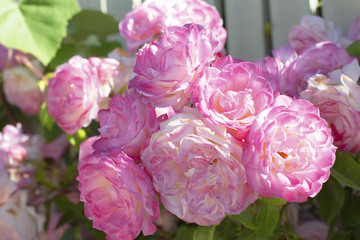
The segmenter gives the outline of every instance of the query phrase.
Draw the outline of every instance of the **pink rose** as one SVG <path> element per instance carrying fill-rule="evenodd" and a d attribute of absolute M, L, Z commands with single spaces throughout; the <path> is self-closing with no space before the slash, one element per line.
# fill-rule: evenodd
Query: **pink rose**
<path fill-rule="evenodd" d="M 245 61 L 241 59 L 234 58 L 230 55 L 228 55 L 226 56 L 217 58 L 211 65 L 211 67 L 217 68 L 217 69 L 221 70 L 227 65 L 233 63 L 240 63 Z"/>
<path fill-rule="evenodd" d="M 79 168 L 79 174 L 78 178 L 79 184 L 79 189 L 81 193 L 80 200 L 84 202 L 86 216 L 93 221 L 93 227 L 105 232 L 108 239 L 117 239 L 132 240 L 136 238 L 141 230 L 145 236 L 155 233 L 156 228 L 153 222 L 159 217 L 159 204 L 155 196 L 149 176 L 130 158 L 124 154 L 119 154 L 101 153 L 99 154 L 91 154 L 80 160 L 81 168 Z"/>
<path fill-rule="evenodd" d="M 297 58 L 291 63 L 284 73 L 284 81 L 280 88 L 281 93 L 293 97 L 299 97 L 300 92 L 307 88 L 307 80 L 311 77 L 316 74 L 322 74 L 326 75 L 336 69 L 340 68 L 349 63 L 353 61 L 354 57 L 350 57 L 346 50 L 332 43 L 328 42 L 320 42 L 307 49 Z"/>
<path fill-rule="evenodd" d="M 69 62 L 61 65 L 57 68 L 52 79 L 50 79 L 47 91 L 47 105 L 49 113 L 52 117 L 54 117 L 58 124 L 66 133 L 71 135 L 77 132 L 81 127 L 85 127 L 89 125 L 91 121 L 97 117 L 97 113 L 99 109 L 98 104 L 100 100 L 98 91 L 99 87 L 99 83 L 95 80 L 95 74 L 88 63 L 88 60 L 78 56 L 70 58 Z"/>
<path fill-rule="evenodd" d="M 331 21 L 326 20 L 318 16 L 310 15 L 305 15 L 302 19 L 300 25 L 296 25 L 292 27 L 288 35 L 288 39 L 287 40 L 290 46 L 295 49 L 298 53 L 302 53 L 306 48 L 310 47 L 315 44 L 322 41 L 329 41 L 335 44 L 342 43 L 346 47 L 349 43 L 342 36 L 340 29 L 336 29 Z"/>
<path fill-rule="evenodd" d="M 114 95 L 119 94 L 121 90 L 122 91 L 126 90 L 129 80 L 134 77 L 133 67 L 134 67 L 136 60 L 135 56 L 130 56 L 129 53 L 120 48 L 117 48 L 110 52 L 108 56 L 110 58 L 116 59 L 119 63 L 118 74 L 114 76 L 114 86 L 112 87 Z"/>
<path fill-rule="evenodd" d="M 119 152 L 123 151 L 132 158 L 139 158 L 142 146 L 148 138 L 150 134 L 158 128 L 158 122 L 156 118 L 156 113 L 154 108 L 142 102 L 142 97 L 134 91 L 129 92 L 126 92 L 124 96 L 120 95 L 114 96 L 109 105 L 109 110 L 100 110 L 98 115 L 100 126 L 100 139 L 96 141 L 93 146 L 96 152 L 111 151 Z"/>
<path fill-rule="evenodd" d="M 232 135 L 239 139 L 245 139 L 257 115 L 265 108 L 272 104 L 273 98 L 273 93 L 268 81 L 264 78 L 264 74 L 259 67 L 252 63 L 244 62 L 239 63 L 231 63 L 224 66 L 221 70 L 211 67 L 204 70 L 199 76 L 196 88 L 192 97 L 192 101 L 202 114 L 214 124 L 225 126 Z"/>
<path fill-rule="evenodd" d="M 220 53 L 223 49 L 226 41 L 227 33 L 223 26 L 223 21 L 219 13 L 215 7 L 202 0 L 147 0 L 141 5 L 137 7 L 127 14 L 126 13 L 125 18 L 119 25 L 120 33 L 126 40 L 126 42 L 131 53 L 145 43 L 149 43 L 156 39 L 158 35 L 164 32 L 168 28 L 172 26 L 182 26 L 185 24 L 193 23 L 201 25 L 215 34 L 220 43 L 216 48 L 215 52 Z"/>
<path fill-rule="evenodd" d="M 93 57 L 88 60 L 78 56 L 74 56 L 66 63 L 59 66 L 56 70 L 52 79 L 50 79 L 47 91 L 47 105 L 49 113 L 55 119 L 62 130 L 71 135 L 75 133 L 82 127 L 88 126 L 92 120 L 96 118 L 101 100 L 109 95 L 111 91 L 111 82 L 113 75 L 117 73 L 118 62 L 113 59 L 101 59 Z"/>
<path fill-rule="evenodd" d="M 89 61 L 89 64 L 95 71 L 96 76 L 100 84 L 100 95 L 101 97 L 105 97 L 109 96 L 110 92 L 114 89 L 116 84 L 115 81 L 115 77 L 118 73 L 119 63 L 116 59 L 110 58 L 106 58 L 90 57 L 88 61 Z"/>
<path fill-rule="evenodd" d="M 200 114 L 194 109 L 189 109 L 192 113 L 180 113 L 169 119 L 160 123 L 160 129 L 152 135 L 147 146 L 142 150 L 141 159 L 146 169 L 152 177 L 154 186 L 165 208 L 183 220 L 189 222 L 194 222 L 200 225 L 210 225 L 219 223 L 228 214 L 238 214 L 257 199 L 257 196 L 247 184 L 244 168 L 240 162 L 242 154 L 242 145 L 229 135 L 222 126 L 214 126 L 210 128 L 200 119 Z"/>
<path fill-rule="evenodd" d="M 21 109 L 24 112 L 29 114 L 34 115 L 38 114 L 44 99 L 43 94 L 40 90 L 38 83 L 40 79 L 37 75 L 30 71 L 27 67 L 18 65 L 10 68 L 5 68 L 3 75 L 3 83 L 4 91 L 6 98 L 9 103 L 14 105 Z M 42 68 L 41 64 L 37 60 L 33 60 L 32 63 L 38 70 Z"/>
<path fill-rule="evenodd" d="M 183 26 L 184 24 L 193 23 L 198 24 L 203 26 L 207 29 L 212 31 L 220 42 L 215 51 L 217 53 L 222 51 L 226 42 L 227 32 L 223 26 L 223 21 L 219 13 L 215 7 L 202 0 L 167 0 L 165 7 L 165 19 L 164 19 L 166 27 L 175 26 Z M 159 0 L 154 0 L 151 2 L 156 2 Z"/>
<path fill-rule="evenodd" d="M 273 106 L 263 111 L 258 117 L 253 125 L 248 138 L 248 143 L 244 152 L 243 161 L 249 183 L 257 193 L 265 197 L 275 197 L 282 198 L 289 202 L 295 201 L 300 202 L 307 201 L 308 196 L 315 197 L 321 188 L 323 183 L 326 182 L 330 174 L 330 169 L 334 163 L 336 148 L 332 145 L 333 139 L 329 128 L 325 120 L 319 117 L 319 110 L 306 100 L 294 100 L 284 95 L 280 95 Z"/>
<path fill-rule="evenodd" d="M 348 34 L 348 39 L 351 41 L 355 41 L 360 40 L 360 16 L 356 18 L 356 19 L 350 26 Z"/>
<path fill-rule="evenodd" d="M 28 141 L 29 137 L 22 133 L 22 128 L 21 124 L 17 124 L 16 127 L 11 125 L 6 125 L 0 133 L 0 156 L 1 160 L 7 165 L 14 166 L 18 165 L 20 161 L 26 157 L 26 149 L 23 144 Z"/>
<path fill-rule="evenodd" d="M 161 10 L 155 6 L 145 6 L 141 5 L 128 12 L 125 16 L 124 20 L 120 22 L 119 27 L 120 33 L 125 39 L 130 52 L 132 53 L 138 48 L 142 46 L 143 44 L 151 42 L 158 35 L 162 32 L 164 28 L 162 19 L 164 14 L 162 10 Z"/>
<path fill-rule="evenodd" d="M 188 24 L 183 27 L 169 27 L 158 40 L 140 49 L 137 55 L 137 61 L 133 71 L 137 74 L 130 82 L 129 88 L 135 88 L 137 92 L 143 95 L 145 101 L 150 103 L 157 107 L 163 107 L 174 106 L 175 109 L 179 109 L 187 104 L 192 90 L 192 85 L 193 81 L 205 65 L 209 65 L 214 56 L 216 47 L 218 46 L 219 42 L 213 34 L 199 25 L 192 24 Z"/>
<path fill-rule="evenodd" d="M 277 91 L 281 93 L 285 93 L 286 89 L 289 87 L 284 74 L 287 70 L 293 61 L 297 59 L 298 55 L 294 49 L 288 46 L 283 46 L 278 49 L 272 51 L 273 57 L 266 56 L 264 61 L 260 60 L 255 61 L 255 64 L 261 67 L 264 72 L 266 78 L 269 82 L 274 91 Z"/>
<path fill-rule="evenodd" d="M 360 69 L 357 60 L 355 60 L 350 64 L 346 65 L 342 70 L 336 70 L 329 74 L 330 78 L 320 74 L 309 79 L 309 87 L 301 93 L 301 97 L 310 101 L 319 108 L 322 119 L 323 118 L 327 121 L 332 131 L 332 134 L 334 138 L 334 145 L 338 147 L 338 150 L 355 153 L 360 151 L 360 128 L 359 124 L 360 120 L 360 87 L 357 83 L 360 73 Z"/>

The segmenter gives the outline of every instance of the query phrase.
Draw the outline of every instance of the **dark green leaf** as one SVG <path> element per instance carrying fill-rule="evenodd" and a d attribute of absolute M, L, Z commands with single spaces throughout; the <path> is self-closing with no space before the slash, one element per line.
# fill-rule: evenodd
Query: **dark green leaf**
<path fill-rule="evenodd" d="M 194 234 L 195 229 L 196 228 L 188 225 L 183 225 L 179 227 L 176 233 L 176 235 L 174 239 L 175 240 L 192 239 Z"/>
<path fill-rule="evenodd" d="M 261 201 L 259 211 L 257 216 L 256 217 L 256 236 L 260 239 L 264 239 L 270 235 L 275 229 L 278 223 L 280 214 L 280 207 L 278 206 L 270 205 L 266 203 Z"/>
<path fill-rule="evenodd" d="M 360 227 L 360 196 L 352 195 L 348 194 L 345 201 L 343 208 L 341 212 L 342 219 L 345 224 L 352 227 Z"/>
<path fill-rule="evenodd" d="M 0 28 L 0 32 L 9 34 L 0 34 L 0 42 L 7 47 L 18 49 L 22 51 L 30 53 L 36 57 L 46 66 L 54 56 L 61 43 L 62 39 L 66 36 L 67 32 L 66 30 L 67 22 L 73 15 L 79 11 L 77 1 L 73 0 L 23 0 L 19 1 L 9 0 L 2 0 L 0 10 L 0 17 L 1 21 Z"/>
<path fill-rule="evenodd" d="M 119 32 L 118 26 L 118 22 L 110 15 L 104 14 L 98 11 L 90 10 L 83 10 L 72 18 L 69 23 L 69 34 L 73 37 L 78 40 L 86 40 L 89 35 L 94 35 L 98 36 L 100 40 L 104 40 L 108 36 Z"/>
<path fill-rule="evenodd" d="M 252 207 L 254 206 L 249 206 L 246 210 L 241 213 L 237 215 L 228 215 L 228 218 L 238 221 L 246 227 L 250 229 L 255 230 L 255 217 L 256 213 L 254 208 Z"/>
<path fill-rule="evenodd" d="M 253 230 L 251 230 L 246 228 L 244 229 L 240 232 L 240 233 L 237 238 L 239 240 L 256 240 L 258 239 L 255 231 Z"/>
<path fill-rule="evenodd" d="M 269 198 L 261 197 L 261 200 L 266 203 L 270 205 L 279 206 L 281 206 L 287 204 L 286 200 L 285 200 L 281 198 Z"/>
<path fill-rule="evenodd" d="M 355 57 L 360 58 L 360 40 L 353 42 L 352 44 L 347 47 L 347 49 L 346 49 L 349 54 L 349 55 L 353 56 L 357 56 Z"/>
<path fill-rule="evenodd" d="M 344 203 L 345 195 L 344 190 L 340 184 L 334 178 L 330 177 L 328 181 L 324 184 L 321 190 L 317 196 L 316 199 L 319 204 L 321 214 L 323 218 L 329 226 L 335 217 L 340 211 L 341 210 Z"/>
<path fill-rule="evenodd" d="M 352 157 L 350 153 L 345 153 L 337 152 L 336 155 L 336 160 L 334 165 L 331 169 L 331 175 L 337 179 L 340 182 L 344 184 L 349 187 L 353 188 L 360 191 L 360 166 Z"/>
<path fill-rule="evenodd" d="M 198 226 L 195 230 L 193 236 L 193 240 L 212 240 L 214 235 L 214 232 L 216 227 L 217 226 L 213 225 L 209 227 L 205 226 Z"/>

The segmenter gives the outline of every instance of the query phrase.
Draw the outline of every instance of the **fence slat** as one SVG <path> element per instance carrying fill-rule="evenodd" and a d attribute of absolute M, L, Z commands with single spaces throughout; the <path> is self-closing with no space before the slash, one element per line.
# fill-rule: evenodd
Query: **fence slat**
<path fill-rule="evenodd" d="M 348 33 L 349 26 L 360 14 L 360 1 L 358 0 L 341 0 L 343 1 L 335 0 L 323 0 L 323 14 L 324 18 L 333 21 L 335 26 L 340 27 L 343 31 L 344 35 L 347 36 L 347 31 Z"/>
<path fill-rule="evenodd" d="M 78 0 L 79 5 L 82 9 L 86 9 L 99 10 L 100 12 L 100 1 L 98 0 Z"/>
<path fill-rule="evenodd" d="M 262 8 L 262 0 L 225 0 L 225 13 L 228 35 L 228 51 L 233 57 L 240 58 L 248 61 L 252 61 L 264 57 L 265 53 L 265 40 L 263 28 L 263 21 L 264 23 Z"/>
<path fill-rule="evenodd" d="M 283 45 L 287 45 L 287 37 L 290 29 L 293 26 L 300 23 L 302 16 L 306 15 L 311 13 L 310 9 L 309 2 L 304 0 L 301 1 L 297 0 L 270 0 L 270 13 L 272 32 L 272 48 L 276 49 Z"/>

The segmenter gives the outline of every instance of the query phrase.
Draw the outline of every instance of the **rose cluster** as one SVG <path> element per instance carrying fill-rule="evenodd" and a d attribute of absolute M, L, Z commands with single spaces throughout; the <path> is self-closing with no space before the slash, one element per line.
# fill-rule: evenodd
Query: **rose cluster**
<path fill-rule="evenodd" d="M 148 1 L 128 14 L 120 25 L 120 29 L 128 44 L 131 51 L 145 43 L 136 55 L 136 63 L 126 93 L 112 97 L 107 109 L 98 111 L 99 129 L 100 135 L 87 140 L 81 145 L 78 169 L 79 188 L 87 217 L 93 220 L 93 226 L 105 232 L 108 239 L 133 239 L 142 231 L 144 235 L 153 234 L 156 229 L 154 223 L 159 216 L 159 204 L 184 221 L 207 226 L 220 223 L 226 215 L 239 214 L 261 196 L 269 198 L 282 198 L 289 202 L 302 202 L 317 195 L 328 178 L 335 159 L 335 150 L 359 152 L 359 131 L 353 131 L 359 119 L 359 65 L 356 59 L 349 56 L 340 44 L 344 42 L 352 42 L 354 38 L 342 40 L 331 24 L 318 17 L 306 16 L 300 25 L 293 28 L 289 35 L 289 45 L 273 51 L 274 56 L 253 63 L 227 56 L 220 57 L 218 52 L 223 52 L 223 35 L 218 32 L 218 24 L 208 24 L 214 22 L 221 23 L 217 14 L 207 14 L 211 7 L 199 8 L 199 4 L 207 5 L 202 1 Z M 168 22 L 176 13 L 183 13 L 174 23 Z M 197 17 L 193 20 L 185 15 L 197 10 Z M 176 11 L 165 12 L 168 6 L 174 7 Z"/>
<path fill-rule="evenodd" d="M 32 56 L 0 46 L 0 67 L 4 96 L 0 93 L 0 103 L 6 107 L 0 113 L 14 123 L 6 125 L 0 133 L 0 233 L 7 239 L 60 239 L 67 229 L 76 232 L 75 227 L 64 223 L 73 213 L 85 227 L 85 215 L 74 213 L 82 204 L 70 208 L 65 204 L 83 202 L 86 217 L 92 221 L 93 227 L 105 232 L 107 239 L 134 239 L 140 234 L 153 235 L 159 226 L 169 230 L 177 219 L 204 226 L 220 224 L 226 216 L 241 214 L 256 201 L 263 203 L 268 198 L 280 198 L 290 203 L 285 209 L 295 232 L 306 239 L 327 234 L 328 227 L 320 221 L 300 222 L 298 204 L 316 196 L 330 176 L 330 168 L 335 164 L 335 151 L 355 153 L 360 152 L 360 69 L 358 59 L 349 55 L 345 48 L 360 38 L 360 17 L 353 22 L 346 37 L 329 21 L 316 16 L 304 16 L 300 24 L 293 27 L 288 36 L 288 45 L 272 51 L 272 56 L 250 62 L 227 55 L 224 48 L 227 34 L 218 10 L 203 0 L 147 0 L 127 14 L 119 26 L 120 33 L 125 39 L 129 52 L 118 48 L 109 53 L 107 58 L 74 56 L 56 68 L 54 72 L 45 74 L 50 66 L 43 66 Z M 28 116 L 21 124 L 17 124 L 17 111 L 10 113 L 14 106 L 29 115 L 39 115 L 39 120 Z M 52 139 L 43 138 L 51 131 L 61 132 Z M 63 214 L 60 209 L 63 205 L 72 212 Z M 322 231 L 314 235 L 313 231 L 316 227 Z M 70 161 L 77 156 L 78 162 Z M 55 127 L 55 121 L 61 129 Z"/>

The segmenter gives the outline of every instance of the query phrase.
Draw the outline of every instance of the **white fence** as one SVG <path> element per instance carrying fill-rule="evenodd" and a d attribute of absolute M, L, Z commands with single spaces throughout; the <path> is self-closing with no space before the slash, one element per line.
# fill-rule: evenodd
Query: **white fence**
<path fill-rule="evenodd" d="M 318 4 L 318 0 L 207 0 L 210 4 L 215 5 L 224 16 L 223 16 L 228 32 L 227 47 L 228 53 L 235 57 L 244 59 L 250 61 L 258 59 L 268 55 L 270 49 L 274 49 L 286 44 L 287 35 L 292 25 L 299 24 L 302 16 L 306 14 L 310 14 Z M 326 19 L 333 21 L 335 25 L 343 29 L 343 33 L 347 34 L 349 25 L 360 15 L 360 0 L 322 0 L 322 16 Z M 133 0 L 78 0 L 80 5 L 84 9 L 92 9 L 101 10 L 109 14 L 113 15 L 116 20 L 120 22 L 128 11 L 132 9 Z M 133 2 L 140 2 L 138 0 Z"/>

